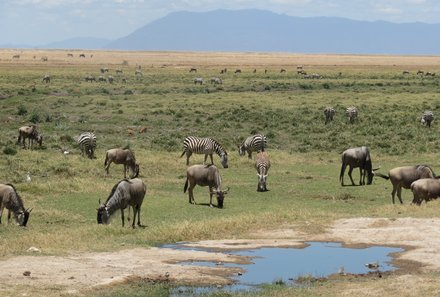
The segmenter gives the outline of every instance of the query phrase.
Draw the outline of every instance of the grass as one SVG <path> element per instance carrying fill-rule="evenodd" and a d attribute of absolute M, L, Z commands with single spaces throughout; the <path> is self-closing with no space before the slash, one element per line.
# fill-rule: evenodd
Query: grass
<path fill-rule="evenodd" d="M 243 237 L 255 230 L 291 225 L 306 232 L 320 233 L 336 219 L 352 217 L 437 217 L 440 205 L 436 202 L 416 207 L 408 205 L 412 193 L 403 191 L 405 205 L 391 205 L 391 183 L 380 179 L 365 187 L 341 187 L 339 183 L 340 153 L 348 147 L 366 145 L 370 147 L 374 167 L 381 164 L 382 172 L 401 165 L 426 163 L 439 170 L 440 127 L 435 120 L 431 129 L 421 126 L 418 120 L 425 109 L 433 110 L 436 115 L 440 107 L 438 93 L 439 77 L 425 78 L 401 75 L 401 69 L 439 71 L 440 63 L 436 57 L 300 56 L 296 55 L 205 53 L 201 63 L 198 54 L 186 53 L 94 52 L 93 59 L 66 58 L 66 51 L 50 51 L 40 53 L 50 57 L 48 62 L 34 61 L 32 52 L 25 51 L 18 61 L 11 61 L 13 51 L 3 50 L 0 54 L 0 95 L 7 98 L 0 100 L 2 131 L 0 142 L 0 181 L 14 184 L 25 201 L 25 206 L 34 208 L 27 228 L 4 224 L 0 225 L 0 258 L 23 255 L 30 246 L 37 246 L 46 255 L 64 255 L 74 252 L 118 250 L 123 247 L 152 246 L 170 242 Z M 225 146 L 229 154 L 230 169 L 220 169 L 225 185 L 231 187 L 223 210 L 189 204 L 183 190 L 185 179 L 185 158 L 180 158 L 183 139 L 189 135 L 214 137 Z M 149 227 L 142 229 L 121 228 L 118 214 L 109 226 L 97 226 L 96 209 L 99 199 L 104 200 L 113 186 L 122 176 L 122 166 L 111 165 L 109 177 L 105 175 L 103 162 L 106 149 L 128 146 L 134 150 L 141 165 L 141 177 L 147 184 L 147 195 L 141 213 L 142 223 Z M 252 161 L 238 156 L 237 146 L 245 137 L 257 132 L 267 134 L 272 164 L 268 179 L 269 193 L 256 193 L 257 181 Z M 339 287 L 374 287 L 372 280 L 352 280 L 314 285 L 312 289 L 267 288 L 272 296 L 287 296 L 292 294 L 337 296 Z M 43 147 L 25 151 L 16 144 L 18 127 L 30 122 L 36 122 L 44 136 Z M 82 158 L 74 138 L 86 130 L 93 130 L 98 137 L 97 160 Z M 90 73 L 98 77 L 101 66 L 108 66 L 115 79 L 115 84 L 85 82 L 83 78 Z M 128 284 L 131 297 L 146 289 L 157 295 L 168 296 L 166 285 Z M 222 76 L 223 85 L 193 85 L 194 76 L 208 77 L 219 76 L 219 70 L 227 67 L 230 71 Z M 297 64 L 304 64 L 307 71 L 320 73 L 324 78 L 320 80 L 304 80 L 293 71 Z M 353 124 L 348 124 L 344 114 L 345 107 L 355 105 L 359 111 L 359 119 Z M 334 122 L 324 126 L 323 108 L 328 105 L 334 106 L 337 112 Z M 195 188 L 195 200 L 202 203 L 209 201 L 207 189 Z M 117 287 L 108 294 L 96 292 L 97 296 L 127 296 L 125 287 Z M 126 85 L 113 73 L 116 68 L 123 68 Z M 142 65 L 143 77 L 134 77 L 135 65 Z M 192 155 L 191 164 L 201 163 L 204 156 Z M 40 81 L 45 74 L 51 74 L 51 84 L 45 84 Z M 196 76 L 187 71 L 195 64 L 199 70 Z M 232 74 L 233 69 L 239 66 L 245 71 L 239 75 Z M 32 183 L 26 183 L 24 178 L 28 170 L 32 177 Z M 284 74 L 278 73 L 281 66 L 289 71 Z M 61 150 L 68 150 L 72 153 L 64 157 Z M 354 179 L 358 182 L 358 171 L 354 170 Z M 214 162 L 220 166 L 218 156 L 214 156 Z M 438 280 L 438 276 L 420 276 Z M 263 68 L 269 68 L 269 73 L 264 75 Z"/>

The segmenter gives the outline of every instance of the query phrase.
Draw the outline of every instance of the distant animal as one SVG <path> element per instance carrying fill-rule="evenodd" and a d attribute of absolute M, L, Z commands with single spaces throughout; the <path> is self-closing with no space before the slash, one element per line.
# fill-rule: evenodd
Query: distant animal
<path fill-rule="evenodd" d="M 98 81 L 101 82 L 106 82 L 107 80 L 104 76 L 100 75 L 98 78 Z"/>
<path fill-rule="evenodd" d="M 197 68 L 190 68 L 189 72 L 191 72 L 189 73 L 193 72 L 197 73 Z"/>
<path fill-rule="evenodd" d="M 130 169 L 132 173 L 132 178 L 136 178 L 139 173 L 139 165 L 136 161 L 134 153 L 130 149 L 126 149 L 114 148 L 116 149 L 111 149 L 106 152 L 105 160 L 104 164 L 107 175 L 109 174 L 109 168 L 112 162 L 116 164 L 124 164 L 124 178 L 126 178 L 127 171 Z"/>
<path fill-rule="evenodd" d="M 401 73 L 404 75 L 408 75 L 411 73 L 407 70 L 405 70 Z"/>
<path fill-rule="evenodd" d="M 335 109 L 333 107 L 329 106 L 324 109 L 325 120 L 325 124 L 327 124 L 332 121 L 333 121 L 333 118 L 335 114 Z"/>
<path fill-rule="evenodd" d="M 121 69 L 116 69 L 116 74 L 122 74 L 123 72 L 123 70 Z"/>
<path fill-rule="evenodd" d="M 257 73 L 257 69 L 255 69 L 254 68 L 253 73 Z"/>
<path fill-rule="evenodd" d="M 421 124 L 424 125 L 425 125 L 430 128 L 431 126 L 432 121 L 434 120 L 434 116 L 432 111 L 425 111 L 422 116 L 421 119 Z"/>
<path fill-rule="evenodd" d="M 395 204 L 395 195 L 397 192 L 397 196 L 401 204 L 403 204 L 401 193 L 402 188 L 409 189 L 411 188 L 411 184 L 415 181 L 424 178 L 435 178 L 436 176 L 432 169 L 426 165 L 416 165 L 414 166 L 408 166 L 398 167 L 391 169 L 388 173 L 388 175 L 384 175 L 379 173 L 374 174 L 378 176 L 390 180 L 393 186 L 392 195 L 392 203 Z"/>
<path fill-rule="evenodd" d="M 297 65 L 297 69 L 300 70 L 298 69 L 303 69 L 303 65 Z"/>
<path fill-rule="evenodd" d="M 417 73 L 417 75 L 424 75 L 424 71 L 420 70 L 418 70 Z"/>
<path fill-rule="evenodd" d="M 221 70 L 220 73 L 221 74 L 225 74 L 227 72 L 227 68 L 225 68 Z"/>
<path fill-rule="evenodd" d="M 68 57 L 73 57 L 73 54 L 72 53 L 68 53 L 67 56 Z"/>
<path fill-rule="evenodd" d="M 89 75 L 85 77 L 85 81 L 88 82 L 96 81 L 95 77 L 91 75 Z"/>
<path fill-rule="evenodd" d="M 85 58 L 85 54 L 80 54 L 79 57 L 81 58 Z"/>
<path fill-rule="evenodd" d="M 14 55 L 11 57 L 14 59 L 19 59 L 20 57 L 20 55 L 18 54 Z"/>
<path fill-rule="evenodd" d="M 100 69 L 100 72 L 104 74 L 105 72 L 109 72 L 109 69 L 106 67 L 104 67 Z"/>
<path fill-rule="evenodd" d="M 127 79 L 124 77 L 123 79 L 122 77 L 122 81 L 121 79 L 122 83 L 127 83 Z"/>
<path fill-rule="evenodd" d="M 426 71 L 425 76 L 430 76 L 434 77 L 435 75 L 435 73 L 433 72 L 427 72 Z"/>
<path fill-rule="evenodd" d="M 108 77 L 108 82 L 112 84 L 114 81 L 114 77 L 110 75 Z"/>
<path fill-rule="evenodd" d="M 23 126 L 18 129 L 18 133 L 19 135 L 17 141 L 18 144 L 22 144 L 23 148 L 26 148 L 25 140 L 28 139 L 28 148 L 32 148 L 33 146 L 33 141 L 35 140 L 39 145 L 41 147 L 43 140 L 43 135 L 39 133 L 37 126 L 33 124 L 29 125 Z"/>
<path fill-rule="evenodd" d="M 344 175 L 346 167 L 348 166 L 350 167 L 348 173 L 353 187 L 355 184 L 352 177 L 352 172 L 354 168 L 359 168 L 360 172 L 360 178 L 359 185 L 365 185 L 365 180 L 367 177 L 367 185 L 370 185 L 372 183 L 374 175 L 374 171 L 378 169 L 373 169 L 369 149 L 365 146 L 361 147 L 346 149 L 342 154 L 342 159 L 341 157 L 342 164 L 339 178 L 342 186 L 344 186 Z"/>
<path fill-rule="evenodd" d="M 216 195 L 218 208 L 223 208 L 224 198 L 228 191 L 228 189 L 225 191 L 222 190 L 222 180 L 218 168 L 214 165 L 194 165 L 187 168 L 187 178 L 184 187 L 184 194 L 188 188 L 189 202 L 191 204 L 196 204 L 194 197 L 193 190 L 196 185 L 203 186 L 208 186 L 210 195 L 210 207 L 213 207 L 212 200 L 212 196 Z"/>
<path fill-rule="evenodd" d="M 45 74 L 42 80 L 42 81 L 46 83 L 50 83 L 51 78 L 50 77 L 50 76 L 46 74 L 46 76 Z"/>
<path fill-rule="evenodd" d="M 222 84 L 222 79 L 217 77 L 214 77 L 210 79 L 210 83 L 213 84 Z"/>
<path fill-rule="evenodd" d="M 42 58 L 41 56 L 41 61 L 46 62 L 48 61 L 48 57 L 47 56 L 43 56 Z"/>
<path fill-rule="evenodd" d="M 194 84 L 198 84 L 202 85 L 203 83 L 203 78 L 197 77 L 199 78 L 195 78 L 194 80 Z"/>
<path fill-rule="evenodd" d="M 105 203 L 99 202 L 99 206 L 97 209 L 97 224 L 108 224 L 109 220 L 113 213 L 120 209 L 121 213 L 122 227 L 124 227 L 124 210 L 128 207 L 132 206 L 134 215 L 132 225 L 133 229 L 135 226 L 136 216 L 137 214 L 137 226 L 143 227 L 140 222 L 140 211 L 147 189 L 145 184 L 140 178 L 126 179 L 120 181 L 115 185 L 113 187 Z"/>
<path fill-rule="evenodd" d="M 25 209 L 22 199 L 12 184 L 0 184 L 0 223 L 1 225 L 1 220 L 4 208 L 8 209 L 8 223 L 10 222 L 11 214 L 12 212 L 17 223 L 21 226 L 26 226 L 29 219 L 29 216 L 32 209 Z"/>
<path fill-rule="evenodd" d="M 298 69 L 300 70 L 297 70 L 297 74 L 307 75 L 307 72 L 302 69 Z"/>
<path fill-rule="evenodd" d="M 282 68 L 280 71 L 280 73 L 285 73 L 286 71 L 286 69 Z"/>
<path fill-rule="evenodd" d="M 262 151 L 258 153 L 256 158 L 255 167 L 257 171 L 258 181 L 257 191 L 259 192 L 263 192 L 267 191 L 267 180 L 268 172 L 270 168 L 271 165 L 269 156 L 267 152 Z"/>
<path fill-rule="evenodd" d="M 264 73 L 267 74 L 268 70 L 266 69 L 265 68 Z"/>
<path fill-rule="evenodd" d="M 357 117 L 358 115 L 358 111 L 356 107 L 352 106 L 346 109 L 346 113 L 349 123 L 353 123 Z"/>
<path fill-rule="evenodd" d="M 256 152 L 263 151 L 267 145 L 267 139 L 265 135 L 261 134 L 256 134 L 246 138 L 241 144 L 238 151 L 240 156 L 244 156 L 247 151 L 248 155 L 248 159 L 252 159 L 252 152 Z"/>
<path fill-rule="evenodd" d="M 77 142 L 80 148 L 83 157 L 85 155 L 91 159 L 92 159 L 96 158 L 94 154 L 94 152 L 96 148 L 96 137 L 94 133 L 92 132 L 84 132 L 77 138 Z"/>
<path fill-rule="evenodd" d="M 142 76 L 143 74 L 141 70 L 136 69 L 135 72 L 135 76 Z"/>
<path fill-rule="evenodd" d="M 184 141 L 184 150 L 181 157 L 186 154 L 187 160 L 186 165 L 189 165 L 189 158 L 193 153 L 198 154 L 203 154 L 205 155 L 204 159 L 204 163 L 206 163 L 207 157 L 209 155 L 211 160 L 211 164 L 214 164 L 212 156 L 214 152 L 218 154 L 221 159 L 221 163 L 224 168 L 228 168 L 228 156 L 226 151 L 221 144 L 217 141 L 211 138 L 201 138 L 193 136 L 187 136 Z"/>
<path fill-rule="evenodd" d="M 436 178 L 423 178 L 415 181 L 411 184 L 411 189 L 413 193 L 413 199 L 412 204 L 420 205 L 424 200 L 427 202 L 440 196 L 440 179 Z"/>
<path fill-rule="evenodd" d="M 241 69 L 236 69 L 234 73 L 242 73 Z"/>

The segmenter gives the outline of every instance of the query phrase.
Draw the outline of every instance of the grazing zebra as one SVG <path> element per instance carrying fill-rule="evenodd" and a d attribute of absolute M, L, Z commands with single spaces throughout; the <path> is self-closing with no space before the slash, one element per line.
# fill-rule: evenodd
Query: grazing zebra
<path fill-rule="evenodd" d="M 240 156 L 244 156 L 247 151 L 248 155 L 248 159 L 252 159 L 252 152 L 254 151 L 258 152 L 260 151 L 264 151 L 264 150 L 267 145 L 267 139 L 265 135 L 261 134 L 257 134 L 255 135 L 249 136 L 246 140 L 242 142 L 242 143 L 239 147 L 239 154 Z"/>
<path fill-rule="evenodd" d="M 110 75 L 108 77 L 108 82 L 112 84 L 114 81 L 114 77 Z"/>
<path fill-rule="evenodd" d="M 189 165 L 189 160 L 190 156 L 194 153 L 199 154 L 203 154 L 205 155 L 204 159 L 204 163 L 206 163 L 207 157 L 209 155 L 211 160 L 211 164 L 213 164 L 213 156 L 212 156 L 214 152 L 218 154 L 221 159 L 221 163 L 224 168 L 228 168 L 228 156 L 226 151 L 219 142 L 211 138 L 201 138 L 193 136 L 187 136 L 184 141 L 184 150 L 181 157 L 186 154 L 187 158 L 186 164 Z"/>
<path fill-rule="evenodd" d="M 327 107 L 324 109 L 325 119 L 326 117 L 325 122 L 325 124 L 327 124 L 331 121 L 332 121 L 335 114 L 335 109 L 332 107 Z"/>
<path fill-rule="evenodd" d="M 203 83 L 203 78 L 198 77 L 200 78 L 195 78 L 194 80 L 194 84 L 198 84 L 202 85 Z"/>
<path fill-rule="evenodd" d="M 358 114 L 357 108 L 352 106 L 346 109 L 346 114 L 350 123 L 353 123 L 356 118 L 357 118 Z"/>
<path fill-rule="evenodd" d="M 255 167 L 257 171 L 258 178 L 258 182 L 257 191 L 259 192 L 263 192 L 268 191 L 267 188 L 267 180 L 268 172 L 270 168 L 270 164 L 271 165 L 269 156 L 266 151 L 265 153 L 264 151 L 258 153 L 256 158 Z"/>
<path fill-rule="evenodd" d="M 210 83 L 213 84 L 222 84 L 222 79 L 217 77 L 214 77 L 210 79 Z"/>
<path fill-rule="evenodd" d="M 430 128 L 431 127 L 431 123 L 434 119 L 434 116 L 432 111 L 425 111 L 422 116 L 421 119 L 421 124 L 424 125 L 425 125 Z"/>
<path fill-rule="evenodd" d="M 90 132 L 84 132 L 78 137 L 77 142 L 78 143 L 81 150 L 82 155 L 86 154 L 90 159 L 92 159 L 96 158 L 94 154 L 94 152 L 96 148 L 96 137 L 94 133 Z"/>
<path fill-rule="evenodd" d="M 50 83 L 50 76 L 46 74 L 45 76 L 44 74 L 44 76 L 42 80 L 42 81 L 46 83 Z"/>

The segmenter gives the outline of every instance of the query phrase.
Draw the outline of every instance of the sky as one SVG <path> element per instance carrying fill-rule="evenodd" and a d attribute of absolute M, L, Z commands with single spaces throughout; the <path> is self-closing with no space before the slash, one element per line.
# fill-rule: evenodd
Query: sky
<path fill-rule="evenodd" d="M 306 17 L 317 16 L 342 17 L 351 19 L 372 21 L 381 20 L 400 23 L 409 22 L 440 23 L 440 0 L 434 0 L 0 0 L 0 45 L 12 44 L 17 45 L 31 45 L 35 46 L 77 37 L 92 37 L 108 39 L 116 39 L 127 35 L 141 27 L 172 12 L 179 11 L 187 11 L 200 12 L 218 9 L 260 9 L 293 16 Z"/>

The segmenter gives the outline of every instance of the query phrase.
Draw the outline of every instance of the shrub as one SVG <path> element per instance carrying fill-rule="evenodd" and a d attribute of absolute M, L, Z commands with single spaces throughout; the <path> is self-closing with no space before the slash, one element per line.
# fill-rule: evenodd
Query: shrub
<path fill-rule="evenodd" d="M 26 115 L 28 111 L 27 110 L 25 106 L 24 105 L 20 105 L 19 107 L 18 105 L 18 109 L 17 114 L 20 115 Z"/>
<path fill-rule="evenodd" d="M 17 152 L 15 148 L 10 147 L 6 147 L 3 149 L 3 153 L 7 155 L 15 155 Z"/>
<path fill-rule="evenodd" d="M 34 112 L 35 113 L 32 113 L 29 119 L 30 122 L 35 124 L 40 122 L 40 118 L 39 114 Z"/>

